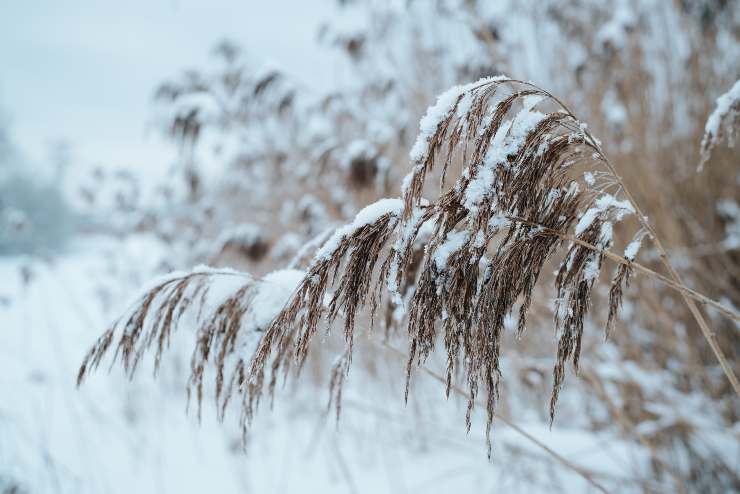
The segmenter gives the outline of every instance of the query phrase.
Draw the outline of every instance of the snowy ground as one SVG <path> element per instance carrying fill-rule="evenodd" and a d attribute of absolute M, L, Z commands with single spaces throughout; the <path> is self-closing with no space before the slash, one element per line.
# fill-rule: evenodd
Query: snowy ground
<path fill-rule="evenodd" d="M 75 243 L 69 253 L 51 261 L 14 258 L 0 261 L 0 327 L 2 331 L 0 367 L 0 485 L 18 483 L 24 492 L 100 493 L 275 492 L 448 492 L 467 489 L 489 492 L 592 491 L 582 478 L 552 460 L 544 450 L 501 423 L 494 429 L 494 463 L 488 463 L 479 419 L 468 436 L 464 433 L 462 404 L 454 400 L 445 403 L 439 384 L 420 373 L 408 407 L 403 407 L 400 365 L 380 365 L 374 378 L 352 373 L 339 425 L 325 412 L 326 388 L 286 386 L 271 413 L 265 406 L 256 419 L 245 454 L 232 422 L 216 424 L 207 399 L 201 425 L 192 413 L 185 415 L 184 379 L 188 360 L 186 332 L 180 332 L 184 351 L 174 348 L 156 382 L 144 371 L 129 384 L 116 367 L 111 373 L 100 372 L 78 390 L 75 386 L 76 371 L 84 353 L 135 289 L 153 272 L 163 252 L 154 241 L 142 237 L 123 241 L 92 237 Z M 556 426 L 552 431 L 536 417 L 523 414 L 515 421 L 532 435 L 608 485 L 644 469 L 645 456 L 612 435 Z"/>

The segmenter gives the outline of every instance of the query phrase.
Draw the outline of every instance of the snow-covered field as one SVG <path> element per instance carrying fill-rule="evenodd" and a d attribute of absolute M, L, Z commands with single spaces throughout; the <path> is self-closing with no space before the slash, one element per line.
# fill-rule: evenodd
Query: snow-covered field
<path fill-rule="evenodd" d="M 262 408 L 243 452 L 239 435 L 227 414 L 226 424 L 218 424 L 206 399 L 201 423 L 185 410 L 184 379 L 188 345 L 167 355 L 158 381 L 142 371 L 129 383 L 118 368 L 95 375 L 78 390 L 75 385 L 77 369 L 87 349 L 159 262 L 164 250 L 152 239 L 137 236 L 125 241 L 96 237 L 75 240 L 67 253 L 51 259 L 5 258 L 0 265 L 3 303 L 0 312 L 2 332 L 0 396 L 0 485 L 19 485 L 23 492 L 117 493 L 218 492 L 448 492 L 467 489 L 495 492 L 552 492 L 555 488 L 589 490 L 584 480 L 548 455 L 546 450 L 501 422 L 494 427 L 494 462 L 487 462 L 480 426 L 467 435 L 462 427 L 463 404 L 442 399 L 440 384 L 422 374 L 408 406 L 404 408 L 401 388 L 397 383 L 403 369 L 390 355 L 382 356 L 386 368 L 372 379 L 359 370 L 350 377 L 339 423 L 325 410 L 326 390 L 314 385 L 309 391 L 289 384 L 279 392 L 274 409 Z M 524 414 L 511 419 L 529 435 L 599 480 L 611 483 L 633 477 L 636 469 L 645 469 L 646 453 L 605 431 L 601 433 L 560 426 L 550 429 L 533 414 Z M 191 336 L 185 328 L 176 337 L 186 343 Z"/>

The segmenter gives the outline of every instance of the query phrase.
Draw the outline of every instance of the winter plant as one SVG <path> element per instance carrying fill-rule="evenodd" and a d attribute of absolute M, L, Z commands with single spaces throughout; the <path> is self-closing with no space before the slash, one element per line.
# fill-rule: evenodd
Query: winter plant
<path fill-rule="evenodd" d="M 502 337 L 511 316 L 517 317 L 516 336 L 524 335 L 535 289 L 554 267 L 554 328 L 558 339 L 549 409 L 551 423 L 569 361 L 578 372 L 585 318 L 595 298 L 595 289 L 610 261 L 617 266 L 609 284 L 606 336 L 613 330 L 625 287 L 636 272 L 680 292 L 736 393 L 740 394 L 737 378 L 697 305 L 705 305 L 738 322 L 738 313 L 686 287 L 671 264 L 659 238 L 590 130 L 557 97 L 530 83 L 499 76 L 452 88 L 441 95 L 420 122 L 420 131 L 410 154 L 412 169 L 403 181 L 400 198 L 384 198 L 363 208 L 351 222 L 307 245 L 314 253 L 301 252 L 291 267 L 259 278 L 240 271 L 202 267 L 157 279 L 99 339 L 85 358 L 78 375 L 78 384 L 112 351 L 129 376 L 134 375 L 147 351 L 152 351 L 156 370 L 175 330 L 187 320 L 197 323 L 197 340 L 192 356 L 188 389 L 200 408 L 204 393 L 204 379 L 210 366 L 215 367 L 215 397 L 221 419 L 231 401 L 238 401 L 244 433 L 263 395 L 272 396 L 278 379 L 302 368 L 318 331 L 340 325 L 346 345 L 331 371 L 331 395 L 339 413 L 342 385 L 352 363 L 353 344 L 358 330 L 382 324 L 387 332 L 404 324 L 407 338 L 406 398 L 413 373 L 440 346 L 446 355 L 446 392 L 459 389 L 452 383 L 459 374 L 466 384 L 468 430 L 475 405 L 481 403 L 485 409 L 488 445 L 499 394 Z M 650 241 L 669 275 L 662 275 L 636 261 L 642 241 Z M 622 221 L 635 232 L 622 254 L 615 252 L 614 229 Z M 702 148 L 710 149 L 718 134 L 714 130 Z M 301 258 L 308 258 L 306 269 L 297 269 Z M 379 317 L 379 311 L 388 311 L 391 317 Z"/>

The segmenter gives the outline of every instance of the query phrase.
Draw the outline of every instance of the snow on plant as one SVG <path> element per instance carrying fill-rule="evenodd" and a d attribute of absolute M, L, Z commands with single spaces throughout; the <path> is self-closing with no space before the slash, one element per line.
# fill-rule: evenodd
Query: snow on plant
<path fill-rule="evenodd" d="M 651 271 L 633 262 L 645 230 L 639 231 L 622 256 L 611 253 L 614 224 L 633 214 L 648 229 L 627 191 L 617 187 L 617 196 L 605 193 L 600 181 L 621 184 L 603 153 L 599 142 L 559 99 L 532 84 L 500 76 L 453 88 L 441 96 L 421 121 L 419 136 L 411 151 L 412 169 L 403 182 L 401 198 L 382 199 L 362 209 L 351 223 L 320 236 L 315 251 L 304 270 L 277 271 L 259 279 L 237 271 L 202 268 L 169 276 L 153 285 L 116 324 L 104 334 L 83 361 L 78 382 L 116 345 L 115 357 L 132 376 L 145 352 L 154 347 L 156 368 L 175 328 L 186 313 L 196 314 L 198 331 L 188 386 L 201 404 L 205 366 L 216 364 L 215 393 L 221 418 L 232 397 L 240 399 L 241 423 L 245 432 L 263 393 L 273 394 L 278 375 L 302 366 L 320 326 L 330 327 L 340 318 L 346 345 L 331 373 L 331 394 L 339 405 L 342 382 L 349 370 L 360 311 L 366 308 L 371 327 L 384 296 L 406 322 L 409 350 L 406 375 L 406 399 L 413 371 L 441 344 L 447 357 L 446 384 L 449 395 L 454 375 L 461 369 L 468 388 L 467 428 L 478 396 L 485 395 L 489 452 L 491 427 L 499 394 L 501 348 L 506 318 L 518 309 L 517 335 L 524 333 L 534 291 L 547 264 L 556 262 L 554 319 L 558 341 L 550 408 L 551 422 L 569 360 L 578 369 L 585 319 L 606 257 L 619 263 L 610 288 L 607 334 L 613 325 L 621 301 L 623 287 L 634 267 L 649 275 Z M 440 174 L 439 192 L 435 200 L 423 199 L 431 174 Z M 662 281 L 688 297 L 700 297 L 675 283 Z M 446 181 L 448 172 L 459 165 L 462 170 L 450 184 Z M 580 181 L 585 168 L 591 179 Z"/>
<path fill-rule="evenodd" d="M 740 131 L 740 80 L 737 80 L 729 91 L 717 98 L 715 108 L 708 118 L 705 127 L 700 149 L 701 155 L 698 171 L 702 170 L 704 166 L 711 156 L 712 149 L 724 138 L 730 147 L 733 147 L 738 134 Z"/>

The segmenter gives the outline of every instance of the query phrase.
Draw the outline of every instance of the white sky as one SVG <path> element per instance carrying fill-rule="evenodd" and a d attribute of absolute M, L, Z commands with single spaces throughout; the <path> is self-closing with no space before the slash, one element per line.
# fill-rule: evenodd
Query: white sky
<path fill-rule="evenodd" d="M 104 0 L 21 0 L 0 2 L 0 107 L 10 119 L 13 139 L 33 164 L 46 161 L 52 143 L 64 140 L 71 144 L 75 163 L 90 165 L 134 166 L 140 169 L 165 168 L 173 158 L 173 152 L 152 127 L 152 92 L 161 81 L 179 74 L 183 68 L 203 66 L 213 46 L 225 37 L 237 41 L 250 54 L 281 67 L 312 87 L 331 83 L 333 64 L 327 54 L 318 49 L 316 35 L 319 24 L 328 18 L 334 7 L 334 0 L 241 0 L 129 0 L 124 2 Z"/>

